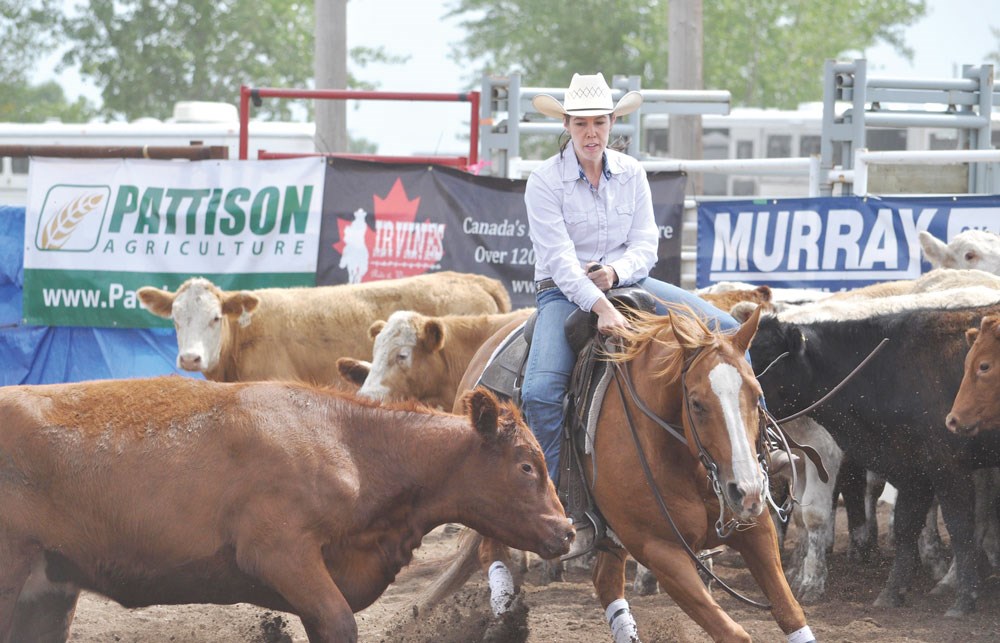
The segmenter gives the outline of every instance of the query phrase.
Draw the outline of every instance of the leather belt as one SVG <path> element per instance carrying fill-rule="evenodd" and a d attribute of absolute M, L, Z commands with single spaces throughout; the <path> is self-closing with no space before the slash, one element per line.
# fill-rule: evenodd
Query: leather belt
<path fill-rule="evenodd" d="M 556 284 L 552 278 L 546 278 L 536 282 L 536 294 L 550 289 L 557 288 Z"/>

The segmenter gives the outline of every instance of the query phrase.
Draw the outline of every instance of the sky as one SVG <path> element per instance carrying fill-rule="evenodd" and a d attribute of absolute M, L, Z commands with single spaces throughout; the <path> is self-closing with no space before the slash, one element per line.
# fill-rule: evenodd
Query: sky
<path fill-rule="evenodd" d="M 472 78 L 468 67 L 450 60 L 450 47 L 464 36 L 457 19 L 444 17 L 454 0 L 349 0 L 348 5 L 348 46 L 382 47 L 390 54 L 410 57 L 404 65 L 372 65 L 362 69 L 351 69 L 358 76 L 377 85 L 381 91 L 458 92 L 481 89 L 482 77 Z M 928 15 L 905 31 L 905 41 L 915 52 L 913 63 L 908 62 L 884 44 L 842 59 L 864 56 L 868 60 L 868 76 L 910 78 L 953 78 L 959 75 L 963 64 L 980 64 L 997 46 L 997 38 L 992 35 L 990 26 L 1000 28 L 1000 0 L 928 0 Z M 375 101 L 353 101 L 348 106 L 348 128 L 351 135 L 377 142 L 380 155 L 464 154 L 468 152 L 467 139 L 470 115 L 470 103 Z M 95 89 L 86 87 L 73 73 L 61 76 L 68 95 L 99 96 Z"/>

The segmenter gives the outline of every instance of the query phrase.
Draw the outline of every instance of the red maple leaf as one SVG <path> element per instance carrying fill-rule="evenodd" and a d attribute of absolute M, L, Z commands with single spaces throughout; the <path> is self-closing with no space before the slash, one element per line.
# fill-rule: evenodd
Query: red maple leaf
<path fill-rule="evenodd" d="M 376 253 L 377 232 L 369 227 L 365 233 L 365 244 L 369 255 L 368 269 L 362 278 L 362 282 L 402 277 L 425 273 L 437 261 L 422 261 L 400 256 L 401 249 L 394 243 L 383 244 Z M 397 224 L 414 223 L 421 198 L 409 199 L 402 184 L 401 179 L 397 178 L 388 194 L 383 198 L 373 194 L 374 214 L 377 229 L 382 229 L 382 234 L 391 235 L 386 241 L 396 241 L 392 236 Z M 346 228 L 351 222 L 338 217 L 339 241 L 333 245 L 334 250 L 343 255 L 345 246 L 344 237 Z M 429 224 L 429 218 L 424 221 Z"/>

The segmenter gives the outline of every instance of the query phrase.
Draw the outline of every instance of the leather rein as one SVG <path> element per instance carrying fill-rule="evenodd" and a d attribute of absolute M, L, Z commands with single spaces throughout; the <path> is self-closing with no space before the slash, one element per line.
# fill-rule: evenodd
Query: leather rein
<path fill-rule="evenodd" d="M 655 481 L 644 450 L 641 444 L 632 414 L 624 392 L 627 388 L 631 400 L 644 414 L 686 446 L 688 442 L 681 431 L 658 416 L 644 403 L 635 390 L 628 368 L 619 362 L 614 362 L 616 385 L 644 474 L 662 515 L 666 518 L 677 539 L 698 569 L 715 581 L 728 593 L 735 598 L 749 605 L 763 609 L 770 609 L 771 605 L 758 602 L 741 594 L 723 581 L 704 562 L 703 558 L 693 551 L 674 520 Z M 704 450 L 696 431 L 692 430 L 699 452 L 699 458 L 708 471 L 714 490 L 718 496 L 721 490 L 717 476 L 718 468 L 711 456 Z M 723 498 L 719 496 L 720 508 L 720 519 L 726 505 Z M 685 364 L 684 373 L 700 352 Z M 685 388 L 685 404 L 688 402 Z"/>

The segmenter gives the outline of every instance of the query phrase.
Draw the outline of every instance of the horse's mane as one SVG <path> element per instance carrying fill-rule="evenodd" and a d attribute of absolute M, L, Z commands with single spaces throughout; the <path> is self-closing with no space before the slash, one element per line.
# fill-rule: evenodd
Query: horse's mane
<path fill-rule="evenodd" d="M 651 374 L 658 377 L 666 377 L 671 380 L 679 375 L 682 369 L 685 350 L 692 350 L 715 344 L 719 338 L 719 333 L 710 329 L 705 319 L 687 305 L 663 302 L 668 309 L 669 315 L 660 315 L 654 312 L 640 311 L 629 311 L 629 326 L 617 334 L 622 340 L 615 351 L 606 352 L 605 356 L 608 361 L 619 362 L 628 362 L 643 354 L 651 344 L 659 345 L 665 349 L 662 361 L 663 367 Z"/>

